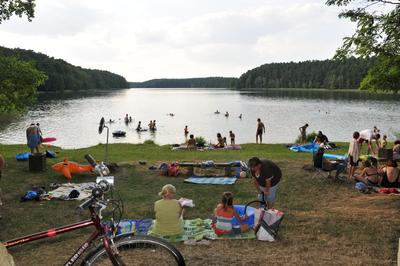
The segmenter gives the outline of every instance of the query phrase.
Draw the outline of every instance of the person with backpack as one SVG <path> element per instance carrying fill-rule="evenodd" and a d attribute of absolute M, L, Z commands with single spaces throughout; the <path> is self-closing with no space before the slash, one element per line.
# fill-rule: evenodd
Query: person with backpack
<path fill-rule="evenodd" d="M 268 209 L 273 209 L 275 201 L 278 184 L 282 177 L 282 173 L 280 168 L 273 162 L 269 160 L 261 160 L 257 157 L 254 157 L 249 160 L 248 165 L 250 170 L 252 181 L 256 190 L 258 194 L 258 199 L 261 201 L 266 201 Z"/>

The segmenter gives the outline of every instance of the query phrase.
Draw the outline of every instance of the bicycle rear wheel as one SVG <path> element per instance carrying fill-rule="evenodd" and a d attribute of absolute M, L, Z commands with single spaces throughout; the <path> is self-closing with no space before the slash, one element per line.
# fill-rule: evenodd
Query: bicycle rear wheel
<path fill-rule="evenodd" d="M 166 241 L 161 239 L 149 236 L 131 236 L 129 237 L 120 239 L 115 241 L 115 246 L 118 251 L 118 259 L 121 263 L 121 265 L 172 265 L 185 266 L 185 262 L 183 257 L 179 251 L 172 245 Z M 105 248 L 101 248 L 88 255 L 84 260 L 81 265 L 109 266 L 112 265 Z"/>

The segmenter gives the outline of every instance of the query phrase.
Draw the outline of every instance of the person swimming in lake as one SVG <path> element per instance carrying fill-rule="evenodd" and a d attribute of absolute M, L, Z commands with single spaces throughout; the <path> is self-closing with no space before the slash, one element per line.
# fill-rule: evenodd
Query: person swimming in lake
<path fill-rule="evenodd" d="M 227 111 L 226 110 L 225 117 L 229 117 L 229 112 Z"/>
<path fill-rule="evenodd" d="M 127 123 L 129 123 L 129 117 L 127 113 L 124 119 L 124 122 Z"/>
<path fill-rule="evenodd" d="M 187 124 L 184 129 L 184 135 L 187 135 L 189 132 Z"/>
<path fill-rule="evenodd" d="M 151 130 L 154 131 L 157 129 L 156 126 L 156 120 L 153 120 L 152 126 Z"/>
<path fill-rule="evenodd" d="M 217 114 L 220 114 L 219 110 L 218 109 L 213 113 Z"/>
<path fill-rule="evenodd" d="M 249 231 L 248 225 L 243 223 L 247 218 L 246 214 L 241 218 L 234 208 L 233 205 L 233 196 L 231 192 L 223 192 L 221 201 L 214 210 L 214 217 L 212 227 L 216 235 L 219 236 L 233 234 L 238 234 Z M 232 221 L 234 217 L 236 218 L 239 223 L 239 228 L 233 228 Z"/>
<path fill-rule="evenodd" d="M 242 119 L 242 114 L 240 114 L 239 117 L 239 119 Z"/>

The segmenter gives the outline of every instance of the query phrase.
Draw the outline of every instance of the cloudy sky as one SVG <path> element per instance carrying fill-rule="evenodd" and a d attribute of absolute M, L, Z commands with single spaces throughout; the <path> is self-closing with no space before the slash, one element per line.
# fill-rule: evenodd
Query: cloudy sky
<path fill-rule="evenodd" d="M 354 24 L 337 17 L 340 10 L 334 7 L 324 6 L 324 0 L 129 0 L 103 0 L 37 0 L 36 13 L 32 22 L 16 17 L 0 24 L 0 45 L 12 48 L 17 47 L 38 51 L 83 67 L 108 70 L 123 75 L 129 81 L 142 81 L 154 78 L 175 78 L 221 76 L 237 77 L 244 72 L 265 63 L 331 58 L 344 37 L 350 35 L 354 30 Z"/>

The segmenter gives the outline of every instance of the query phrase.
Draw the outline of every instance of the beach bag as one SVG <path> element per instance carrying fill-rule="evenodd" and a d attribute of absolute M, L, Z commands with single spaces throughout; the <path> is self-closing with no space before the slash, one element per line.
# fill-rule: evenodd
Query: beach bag
<path fill-rule="evenodd" d="M 254 214 L 255 230 L 256 238 L 261 241 L 267 241 L 272 242 L 276 240 L 280 224 L 284 216 L 284 213 L 275 209 L 271 209 L 267 210 L 260 208 L 256 209 Z"/>
<path fill-rule="evenodd" d="M 179 165 L 175 163 L 172 163 L 168 165 L 168 176 L 178 176 L 179 172 Z"/>
<path fill-rule="evenodd" d="M 162 163 L 159 167 L 161 177 L 162 176 L 167 176 L 168 174 L 168 164 L 166 163 Z"/>

